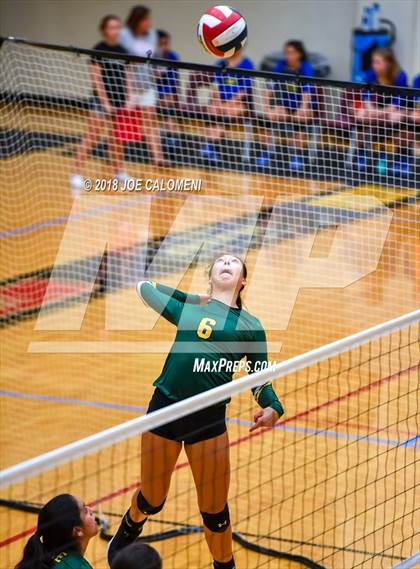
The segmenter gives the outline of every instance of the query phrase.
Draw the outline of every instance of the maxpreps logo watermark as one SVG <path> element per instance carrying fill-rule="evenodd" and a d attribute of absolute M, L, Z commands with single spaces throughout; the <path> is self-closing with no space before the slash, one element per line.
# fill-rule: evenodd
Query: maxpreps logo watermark
<path fill-rule="evenodd" d="M 252 362 L 244 359 L 237 361 L 233 361 L 223 357 L 217 360 L 209 360 L 203 357 L 199 358 L 194 358 L 193 371 L 195 373 L 226 373 L 230 374 L 243 372 L 248 374 L 261 371 L 275 365 L 280 362 L 273 360 Z"/>
<path fill-rule="evenodd" d="M 317 215 L 309 209 L 302 212 L 300 203 L 293 217 L 289 204 L 286 217 L 283 202 L 270 204 L 270 216 L 261 236 L 258 227 L 264 197 L 251 195 L 215 196 L 189 194 L 179 202 L 169 228 L 156 241 L 159 245 L 150 260 L 150 228 L 159 225 L 174 205 L 165 199 L 156 200 L 152 192 L 122 193 L 117 200 L 109 200 L 103 191 L 82 192 L 74 201 L 64 229 L 33 334 L 41 333 L 28 345 L 28 351 L 36 353 L 164 353 L 171 349 L 172 341 L 151 339 L 146 335 L 134 341 L 130 331 L 149 332 L 153 330 L 161 314 L 140 303 L 136 290 L 136 282 L 142 280 L 161 280 L 167 285 L 177 289 L 187 273 L 189 278 L 186 293 L 206 293 L 209 280 L 203 276 L 203 269 L 214 255 L 215 250 L 234 251 L 245 259 L 257 232 L 260 242 L 259 247 L 252 250 L 253 269 L 245 290 L 246 310 L 260 319 L 267 332 L 287 330 L 299 292 L 306 288 L 327 288 L 344 289 L 376 270 L 387 236 L 393 212 L 369 195 L 366 207 L 375 211 L 375 222 L 366 222 L 361 231 L 359 215 L 357 224 L 338 217 L 334 209 L 321 211 Z M 103 301 L 104 319 L 99 322 L 94 334 L 83 325 L 90 300 L 99 291 Z M 323 241 L 320 255 L 317 249 L 318 238 L 326 234 L 329 238 L 327 249 Z M 69 299 L 57 303 L 57 293 L 70 290 Z M 187 343 L 183 351 L 196 354 L 196 343 Z M 278 346 L 269 345 L 269 352 L 277 354 L 282 349 Z M 219 357 L 226 354 L 226 344 L 221 343 Z M 41 335 L 45 331 L 55 332 L 47 338 Z M 229 363 L 218 363 L 228 371 Z M 293 230 L 297 239 L 289 239 Z M 230 223 L 220 224 L 225 217 Z M 118 336 L 107 335 L 117 331 Z M 292 222 L 285 227 L 288 218 Z"/>

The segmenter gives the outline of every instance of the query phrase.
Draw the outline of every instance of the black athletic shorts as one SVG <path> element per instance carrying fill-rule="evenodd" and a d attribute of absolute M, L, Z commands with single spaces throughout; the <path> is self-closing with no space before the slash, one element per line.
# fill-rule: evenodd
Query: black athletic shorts
<path fill-rule="evenodd" d="M 209 407 L 151 430 L 152 433 L 168 439 L 188 444 L 192 444 L 218 436 L 226 432 L 226 405 Z M 157 388 L 156 388 L 150 401 L 147 413 L 149 413 L 170 405 L 175 402 L 170 399 Z"/>

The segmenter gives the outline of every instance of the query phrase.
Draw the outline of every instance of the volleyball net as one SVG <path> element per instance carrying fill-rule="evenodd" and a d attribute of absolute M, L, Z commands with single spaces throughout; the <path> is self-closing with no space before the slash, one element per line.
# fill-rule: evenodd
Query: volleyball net
<path fill-rule="evenodd" d="M 420 312 L 416 311 L 296 357 L 155 412 L 119 425 L 5 470 L 1 472 L 1 518 L 3 558 L 2 567 L 12 567 L 24 539 L 34 531 L 35 513 L 44 502 L 60 492 L 71 492 L 81 497 L 93 507 L 101 524 L 101 537 L 108 540 L 116 529 L 139 482 L 139 434 L 231 397 L 228 414 L 231 466 L 230 508 L 238 566 L 256 567 L 367 568 L 389 568 L 405 560 L 405 567 L 415 566 L 419 505 L 416 493 L 419 439 L 418 430 L 419 407 L 418 388 L 420 352 Z M 142 538 L 155 544 L 163 556 L 165 568 L 208 567 L 210 560 L 206 550 L 193 482 L 186 457 L 181 456 L 174 473 L 168 499 L 162 512 L 150 518 Z M 249 432 L 256 406 L 249 389 L 272 380 L 287 412 L 274 428 Z M 106 568 L 104 543 L 98 537 L 88 551 L 95 568 Z M 209 476 L 207 492 L 212 493 L 222 481 Z M 203 468 L 211 458 L 203 458 Z M 21 513 L 16 524 L 16 509 Z"/>

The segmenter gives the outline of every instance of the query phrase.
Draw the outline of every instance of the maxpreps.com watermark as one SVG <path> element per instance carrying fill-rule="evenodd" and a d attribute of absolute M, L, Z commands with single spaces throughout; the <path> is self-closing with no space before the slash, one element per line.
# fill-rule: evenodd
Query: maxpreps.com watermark
<path fill-rule="evenodd" d="M 195 357 L 193 367 L 193 372 L 200 373 L 219 373 L 223 372 L 228 373 L 235 373 L 244 372 L 248 374 L 260 371 L 277 364 L 277 361 L 259 361 L 253 362 L 243 359 L 238 361 L 234 361 L 223 358 L 216 360 L 209 360 L 203 357 L 199 358 Z"/>
<path fill-rule="evenodd" d="M 106 179 L 108 178 L 85 178 L 83 189 L 87 192 L 121 192 L 125 193 L 142 192 L 200 192 L 202 189 L 202 180 L 193 178 L 127 178 L 123 180 L 116 178 Z"/>

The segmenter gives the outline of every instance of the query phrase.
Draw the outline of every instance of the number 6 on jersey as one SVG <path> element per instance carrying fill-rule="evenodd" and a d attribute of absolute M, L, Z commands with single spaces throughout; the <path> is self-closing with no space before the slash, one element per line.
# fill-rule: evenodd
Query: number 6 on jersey
<path fill-rule="evenodd" d="M 202 319 L 199 324 L 197 330 L 197 334 L 200 338 L 204 339 L 208 339 L 210 336 L 213 330 L 212 325 L 213 327 L 216 323 L 215 319 L 210 318 L 202 318 Z"/>

